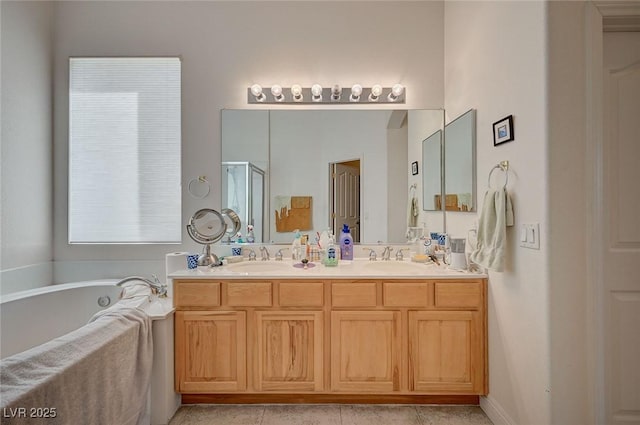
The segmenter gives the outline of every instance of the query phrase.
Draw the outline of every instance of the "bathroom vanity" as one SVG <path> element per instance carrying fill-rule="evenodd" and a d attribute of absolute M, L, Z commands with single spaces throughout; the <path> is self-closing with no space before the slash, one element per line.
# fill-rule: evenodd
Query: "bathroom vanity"
<path fill-rule="evenodd" d="M 487 394 L 487 335 L 486 327 L 487 279 L 485 275 L 455 272 L 418 264 L 371 263 L 358 260 L 336 268 L 317 267 L 307 270 L 296 269 L 286 262 L 245 262 L 243 267 L 224 266 L 210 271 L 185 271 L 172 273 L 175 316 L 175 357 L 176 391 L 182 394 L 183 403 L 206 402 L 431 402 L 477 403 L 478 396 Z"/>

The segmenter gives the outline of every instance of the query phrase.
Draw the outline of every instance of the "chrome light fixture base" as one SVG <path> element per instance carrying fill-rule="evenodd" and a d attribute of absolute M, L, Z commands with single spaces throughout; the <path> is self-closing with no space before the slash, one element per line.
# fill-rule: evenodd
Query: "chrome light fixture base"
<path fill-rule="evenodd" d="M 290 87 L 282 87 L 281 95 L 285 98 L 278 101 L 268 89 L 262 90 L 260 97 L 255 96 L 252 92 L 251 86 L 247 90 L 247 104 L 288 104 L 325 105 L 348 104 L 352 105 L 363 104 L 404 104 L 406 101 L 406 87 L 397 97 L 392 93 L 392 87 L 382 87 L 382 93 L 378 96 L 371 96 L 372 87 L 362 87 L 362 92 L 355 101 L 351 91 L 348 87 L 342 88 L 342 93 L 338 100 L 332 93 L 332 87 L 322 88 L 322 94 L 319 99 L 313 96 L 311 87 L 302 87 L 300 96 L 296 99 L 294 96 Z"/>

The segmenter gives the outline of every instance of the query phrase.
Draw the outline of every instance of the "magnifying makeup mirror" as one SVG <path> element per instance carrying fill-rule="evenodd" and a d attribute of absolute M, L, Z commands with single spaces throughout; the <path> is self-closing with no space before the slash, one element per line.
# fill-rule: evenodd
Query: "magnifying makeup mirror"
<path fill-rule="evenodd" d="M 190 237 L 196 242 L 205 246 L 205 252 L 198 257 L 198 266 L 202 266 L 215 267 L 221 265 L 219 258 L 215 254 L 211 252 L 211 244 L 221 240 L 227 230 L 227 225 L 223 216 L 218 211 L 211 209 L 200 209 L 193 214 L 187 225 L 187 231 Z"/>
<path fill-rule="evenodd" d="M 231 243 L 234 236 L 240 231 L 241 225 L 241 219 L 233 209 L 225 208 L 221 210 L 222 215 L 224 218 L 226 226 L 226 243 Z"/>

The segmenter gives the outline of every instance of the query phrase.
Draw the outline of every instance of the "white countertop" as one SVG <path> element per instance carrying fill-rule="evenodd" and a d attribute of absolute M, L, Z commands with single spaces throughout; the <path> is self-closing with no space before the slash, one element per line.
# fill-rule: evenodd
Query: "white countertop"
<path fill-rule="evenodd" d="M 363 278 L 372 279 L 445 279 L 478 278 L 487 278 L 487 274 L 449 269 L 447 265 L 441 265 L 417 263 L 406 260 L 399 262 L 394 260 L 384 261 L 370 261 L 366 259 L 358 259 L 350 261 L 340 261 L 338 266 L 328 267 L 318 263 L 308 263 L 313 265 L 306 269 L 301 268 L 301 263 L 290 260 L 277 261 L 273 260 L 263 261 L 244 261 L 212 268 L 203 268 L 178 270 L 168 274 L 167 278 L 211 279 L 284 278 L 317 279 Z"/>

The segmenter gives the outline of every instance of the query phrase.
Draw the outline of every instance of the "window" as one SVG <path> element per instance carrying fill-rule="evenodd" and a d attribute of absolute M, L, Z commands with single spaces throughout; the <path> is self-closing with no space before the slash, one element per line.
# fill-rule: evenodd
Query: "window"
<path fill-rule="evenodd" d="M 179 58 L 70 58 L 69 136 L 69 243 L 181 243 L 181 157 L 181 64 Z"/>

